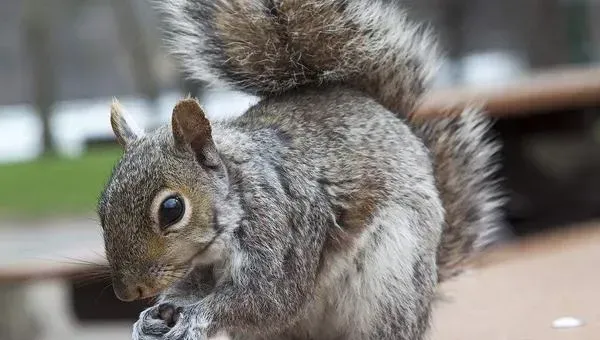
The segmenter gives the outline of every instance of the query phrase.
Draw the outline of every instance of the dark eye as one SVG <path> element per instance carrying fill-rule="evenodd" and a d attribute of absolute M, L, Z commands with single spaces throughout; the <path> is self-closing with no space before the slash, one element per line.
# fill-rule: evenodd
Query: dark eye
<path fill-rule="evenodd" d="M 167 198 L 161 203 L 158 214 L 160 227 L 162 229 L 166 228 L 179 221 L 182 217 L 184 213 L 185 209 L 183 200 L 177 196 L 172 196 Z"/>

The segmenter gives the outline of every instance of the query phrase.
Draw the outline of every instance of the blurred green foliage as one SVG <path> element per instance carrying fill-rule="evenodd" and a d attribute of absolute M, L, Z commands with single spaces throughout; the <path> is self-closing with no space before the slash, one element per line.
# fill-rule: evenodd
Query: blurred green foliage
<path fill-rule="evenodd" d="M 21 218 L 34 218 L 58 216 L 87 214 L 94 211 L 100 193 L 117 160 L 121 154 L 121 150 L 117 148 L 103 148 L 92 150 L 77 158 L 66 158 L 49 155 L 31 162 L 0 165 L 0 217 Z"/>

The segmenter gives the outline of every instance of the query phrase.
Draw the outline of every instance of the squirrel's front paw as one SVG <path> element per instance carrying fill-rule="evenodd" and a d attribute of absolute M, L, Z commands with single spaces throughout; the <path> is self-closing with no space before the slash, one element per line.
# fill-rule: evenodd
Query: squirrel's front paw
<path fill-rule="evenodd" d="M 152 307 L 146 310 L 140 314 L 140 319 L 134 324 L 133 340 L 202 340 L 206 339 L 206 323 L 202 322 L 195 308 L 184 308 L 175 306 L 167 303 Z"/>
<path fill-rule="evenodd" d="M 164 316 L 167 317 L 169 322 L 173 322 L 173 326 L 163 338 L 163 340 L 207 340 L 207 329 L 208 323 L 202 318 L 202 314 L 198 307 L 194 305 L 189 307 L 170 309 L 165 310 Z M 172 319 L 168 317 L 172 315 Z"/>
<path fill-rule="evenodd" d="M 164 339 L 166 336 L 176 324 L 182 309 L 171 304 L 162 304 L 146 309 L 141 313 L 138 321 L 134 324 L 133 331 L 133 340 L 155 340 Z"/>

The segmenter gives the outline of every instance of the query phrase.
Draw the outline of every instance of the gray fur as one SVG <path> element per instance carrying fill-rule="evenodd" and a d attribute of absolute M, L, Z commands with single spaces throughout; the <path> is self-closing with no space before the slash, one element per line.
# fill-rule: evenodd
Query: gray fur
<path fill-rule="evenodd" d="M 438 68 L 437 47 L 428 28 L 410 22 L 395 0 L 254 0 L 250 1 L 230 0 L 199 1 L 195 0 L 154 0 L 164 17 L 165 31 L 171 52 L 179 59 L 184 71 L 192 78 L 204 80 L 216 86 L 227 86 L 259 95 L 277 94 L 306 85 L 326 86 L 331 83 L 343 83 L 354 86 L 369 93 L 393 111 L 410 111 Z"/>
<path fill-rule="evenodd" d="M 161 315 L 159 305 L 146 310 L 134 327 L 134 339 L 203 339 L 225 334 L 235 339 L 348 339 L 419 340 L 425 337 L 438 282 L 459 272 L 484 230 L 494 224 L 498 202 L 493 188 L 491 158 L 496 147 L 484 137 L 487 125 L 483 116 L 469 110 L 456 118 L 422 122 L 407 115 L 422 96 L 435 61 L 429 36 L 410 23 L 394 1 L 327 0 L 323 1 L 276 0 L 171 0 L 161 2 L 173 48 L 191 76 L 230 85 L 263 96 L 263 100 L 234 121 L 212 122 L 208 137 L 215 145 L 210 150 L 215 166 L 204 164 L 206 150 L 178 147 L 180 127 L 166 126 L 130 142 L 100 199 L 99 212 L 116 290 L 121 297 L 132 298 L 160 293 L 160 302 L 181 308 L 174 321 Z M 166 192 L 178 192 L 188 204 L 185 218 L 176 226 L 163 231 L 156 225 L 156 200 Z"/>
<path fill-rule="evenodd" d="M 447 113 L 446 117 L 423 120 L 413 118 L 411 122 L 414 129 L 431 151 L 434 162 L 434 172 L 446 213 L 443 234 L 438 253 L 438 268 L 440 281 L 444 281 L 459 275 L 474 255 L 494 241 L 494 234 L 502 227 L 501 208 L 505 198 L 499 188 L 495 158 L 501 145 L 489 136 L 488 132 L 491 121 L 477 110 L 468 108 L 461 112 Z"/>

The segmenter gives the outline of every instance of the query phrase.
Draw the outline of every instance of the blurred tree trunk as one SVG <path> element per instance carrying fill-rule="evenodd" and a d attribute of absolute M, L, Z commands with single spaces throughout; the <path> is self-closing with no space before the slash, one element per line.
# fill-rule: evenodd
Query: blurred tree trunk
<path fill-rule="evenodd" d="M 31 64 L 34 104 L 40 116 L 42 124 L 42 138 L 43 154 L 53 154 L 55 150 L 50 123 L 52 108 L 56 99 L 56 89 L 55 66 L 52 50 L 51 32 L 52 20 L 53 16 L 52 11 L 56 4 L 52 1 L 46 1 L 24 0 L 24 19 L 25 41 Z"/>
<path fill-rule="evenodd" d="M 413 19 L 418 22 L 424 22 L 433 27 L 438 38 L 445 57 L 451 62 L 449 81 L 454 84 L 461 81 L 462 68 L 460 61 L 464 54 L 465 41 L 464 37 L 465 33 L 465 17 L 470 4 L 469 0 L 411 0 L 404 3 L 410 14 Z"/>
<path fill-rule="evenodd" d="M 567 63 L 570 60 L 568 56 L 570 51 L 567 34 L 566 19 L 566 14 L 560 0 L 531 0 L 525 2 L 522 9 L 525 16 L 522 21 L 525 26 L 523 31 L 526 35 L 527 39 L 524 44 L 527 48 L 530 62 L 532 67 L 536 69 L 541 69 Z"/>
<path fill-rule="evenodd" d="M 600 1 L 589 2 L 588 18 L 590 38 L 592 46 L 591 45 L 592 55 L 592 61 L 596 62 L 600 62 Z"/>
<path fill-rule="evenodd" d="M 589 26 L 588 21 L 589 17 L 590 5 L 587 1 L 583 0 L 571 1 L 562 5 L 563 12 L 566 12 L 566 23 L 569 50 L 569 62 L 577 64 L 585 64 L 589 63 L 592 55 L 591 46 L 591 35 L 589 31 Z"/>
<path fill-rule="evenodd" d="M 463 72 L 463 65 L 459 62 L 465 53 L 465 17 L 468 11 L 468 3 L 463 0 L 455 0 L 451 1 L 444 1 L 439 4 L 440 17 L 440 24 L 442 28 L 441 32 L 442 39 L 446 40 L 446 49 L 448 58 L 453 62 L 453 67 L 451 77 L 452 83 L 461 83 Z"/>
<path fill-rule="evenodd" d="M 128 53 L 131 67 L 133 71 L 137 90 L 149 100 L 153 111 L 149 128 L 155 128 L 159 123 L 158 119 L 160 114 L 158 110 L 158 102 L 160 87 L 157 75 L 153 67 L 151 52 L 151 46 L 148 35 L 144 31 L 143 27 L 139 19 L 139 14 L 135 7 L 134 0 L 111 0 L 111 6 L 113 10 L 122 46 Z"/>

